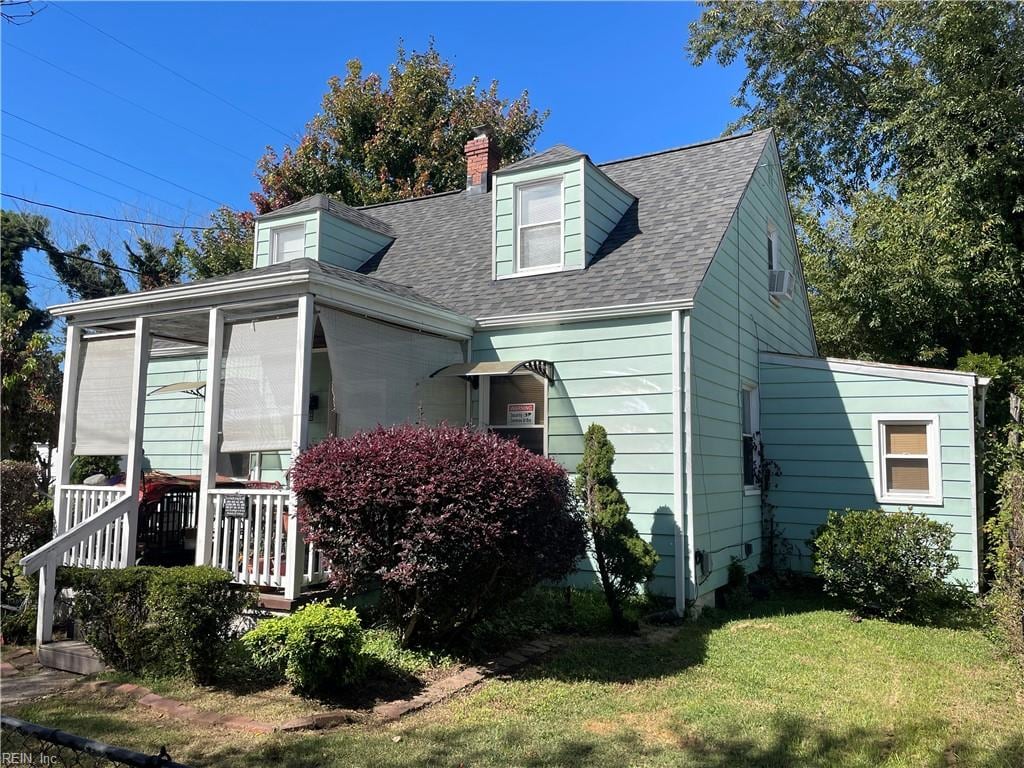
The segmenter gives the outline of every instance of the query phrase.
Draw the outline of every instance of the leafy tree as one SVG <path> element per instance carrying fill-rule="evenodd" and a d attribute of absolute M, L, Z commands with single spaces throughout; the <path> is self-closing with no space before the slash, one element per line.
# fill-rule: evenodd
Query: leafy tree
<path fill-rule="evenodd" d="M 52 504 L 41 490 L 39 472 L 35 462 L 5 460 L 0 463 L 0 491 L 3 497 L 0 524 L 0 579 L 7 604 L 14 602 L 13 596 L 16 592 L 16 580 L 20 570 L 15 559 L 17 555 L 28 554 L 46 542 L 52 534 L 53 526 Z"/>
<path fill-rule="evenodd" d="M 6 292 L 0 295 L 0 347 L 2 351 L 2 400 L 0 426 L 0 451 L 3 457 L 27 461 L 36 460 L 34 442 L 56 443 L 57 435 L 57 411 L 61 382 L 59 356 L 51 350 L 52 337 L 40 330 L 27 334 L 25 328 L 31 317 L 30 309 L 16 309 Z"/>
<path fill-rule="evenodd" d="M 781 146 L 786 179 L 799 212 L 813 310 L 823 352 L 909 363 L 951 365 L 966 351 L 1021 354 L 1024 343 L 1024 184 L 1024 35 L 1021 28 L 1024 7 L 1015 3 L 741 3 L 711 2 L 691 28 L 688 50 L 697 65 L 713 59 L 726 66 L 742 57 L 748 71 L 734 102 L 744 113 L 729 129 L 775 127 Z"/>
<path fill-rule="evenodd" d="M 368 204 L 462 188 L 465 182 L 464 145 L 472 136 L 472 128 L 485 123 L 493 128 L 504 160 L 514 161 L 529 153 L 547 115 L 532 108 L 526 91 L 513 101 L 499 98 L 497 80 L 480 90 L 478 78 L 457 88 L 452 64 L 440 56 L 432 41 L 426 51 L 408 54 L 400 45 L 395 63 L 390 66 L 386 81 L 378 74 L 363 75 L 363 65 L 356 59 L 349 61 L 345 78 L 331 77 L 319 114 L 314 117 L 296 147 L 286 147 L 280 156 L 270 147 L 258 163 L 256 174 L 263 190 L 251 195 L 258 212 L 267 212 L 316 193 L 329 193 L 352 205 Z"/>
<path fill-rule="evenodd" d="M 35 231 L 45 229 L 46 221 L 43 217 L 31 214 L 22 214 L 5 210 L 0 213 L 0 291 L 9 298 L 11 310 L 28 312 L 21 327 L 22 334 L 30 335 L 39 331 L 44 331 L 52 324 L 48 313 L 32 304 L 22 267 L 25 253 L 38 248 Z"/>
<path fill-rule="evenodd" d="M 222 206 L 211 214 L 211 228 L 193 230 L 192 235 L 192 245 L 187 247 L 185 255 L 188 265 L 188 271 L 193 278 L 202 279 L 245 270 L 252 267 L 254 242 L 254 214 L 246 211 L 238 211 Z"/>
<path fill-rule="evenodd" d="M 616 627 L 625 628 L 623 605 L 627 599 L 636 594 L 637 588 L 652 578 L 658 556 L 652 545 L 642 540 L 628 515 L 629 507 L 618 487 L 617 479 L 612 472 L 615 451 L 605 429 L 601 425 L 591 424 L 584 437 L 584 454 L 577 468 L 576 488 L 583 504 L 585 517 L 590 535 L 591 549 L 598 566 L 602 587 Z"/>

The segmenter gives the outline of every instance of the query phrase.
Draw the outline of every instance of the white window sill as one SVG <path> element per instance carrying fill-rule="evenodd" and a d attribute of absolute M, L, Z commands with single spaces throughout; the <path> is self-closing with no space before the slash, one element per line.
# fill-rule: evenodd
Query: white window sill
<path fill-rule="evenodd" d="M 759 487 L 753 486 L 744 486 L 743 490 L 744 496 L 753 496 L 760 495 L 761 491 Z"/>
<path fill-rule="evenodd" d="M 551 267 L 538 268 L 530 270 L 522 270 L 505 275 L 495 276 L 494 280 L 502 280 L 527 277 L 569 271 L 580 271 L 585 267 L 565 267 L 560 265 L 556 265 Z"/>
<path fill-rule="evenodd" d="M 885 504 L 905 506 L 943 506 L 944 502 L 942 497 L 914 495 L 888 495 L 879 495 L 875 497 L 880 504 Z"/>

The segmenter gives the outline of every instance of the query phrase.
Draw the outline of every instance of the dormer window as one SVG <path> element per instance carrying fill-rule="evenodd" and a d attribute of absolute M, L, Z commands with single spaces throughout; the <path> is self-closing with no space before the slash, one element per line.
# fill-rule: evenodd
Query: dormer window
<path fill-rule="evenodd" d="M 517 255 L 517 272 L 540 271 L 562 267 L 562 230 L 563 222 L 562 179 L 558 178 L 534 183 L 518 185 L 516 189 Z"/>
<path fill-rule="evenodd" d="M 271 245 L 272 263 L 281 263 L 303 256 L 305 244 L 305 227 L 302 223 L 298 225 L 282 227 L 273 229 L 271 233 Z"/>

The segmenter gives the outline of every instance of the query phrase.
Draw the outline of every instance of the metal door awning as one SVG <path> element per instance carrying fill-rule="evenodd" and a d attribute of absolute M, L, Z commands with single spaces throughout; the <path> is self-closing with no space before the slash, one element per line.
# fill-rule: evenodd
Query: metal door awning
<path fill-rule="evenodd" d="M 447 366 L 434 372 L 430 377 L 451 376 L 456 376 L 468 379 L 474 379 L 481 376 L 512 375 L 525 370 L 554 382 L 554 371 L 552 362 L 536 359 L 507 361 L 459 363 Z"/>
<path fill-rule="evenodd" d="M 151 396 L 183 392 L 196 397 L 203 398 L 206 385 L 206 381 L 183 381 L 161 386 L 155 389 L 148 394 Z"/>

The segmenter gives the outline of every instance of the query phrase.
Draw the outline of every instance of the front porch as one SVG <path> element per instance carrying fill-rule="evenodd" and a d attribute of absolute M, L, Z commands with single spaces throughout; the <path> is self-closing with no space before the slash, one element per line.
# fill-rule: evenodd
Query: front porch
<path fill-rule="evenodd" d="M 287 467 L 312 442 L 331 434 L 347 435 L 382 423 L 465 423 L 469 414 L 469 387 L 465 379 L 430 376 L 443 367 L 466 362 L 473 321 L 418 298 L 405 289 L 305 260 L 256 271 L 245 281 L 211 281 L 52 308 L 68 320 L 59 443 L 55 461 L 54 539 L 21 560 L 26 574 L 40 572 L 36 644 L 51 642 L 57 567 L 122 568 L 141 563 L 211 565 L 228 571 L 237 583 L 255 587 L 276 607 L 288 607 L 329 579 L 321 555 L 304 541 L 297 516 L 298 501 L 287 485 Z M 163 458 L 145 451 L 168 442 L 158 423 L 189 409 L 195 413 L 195 428 L 171 450 L 195 457 L 191 472 L 161 473 Z M 125 471 L 105 485 L 71 483 L 71 469 L 77 456 L 118 456 Z M 157 362 L 174 357 L 188 359 L 195 372 L 188 379 L 152 387 L 148 376 Z"/>

